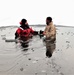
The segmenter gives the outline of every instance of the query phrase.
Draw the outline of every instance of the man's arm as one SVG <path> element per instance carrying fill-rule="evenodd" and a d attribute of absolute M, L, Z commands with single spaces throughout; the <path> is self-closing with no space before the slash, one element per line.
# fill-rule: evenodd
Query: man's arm
<path fill-rule="evenodd" d="M 22 30 L 18 28 L 15 33 L 15 39 L 17 39 L 20 35 L 21 31 Z"/>
<path fill-rule="evenodd" d="M 56 33 L 56 29 L 54 25 L 50 27 L 48 26 L 46 27 L 43 33 L 46 37 L 50 37 L 55 35 Z"/>

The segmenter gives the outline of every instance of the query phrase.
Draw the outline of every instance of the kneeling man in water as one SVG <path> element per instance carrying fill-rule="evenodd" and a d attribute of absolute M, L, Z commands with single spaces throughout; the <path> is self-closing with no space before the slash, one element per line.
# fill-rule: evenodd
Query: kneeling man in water
<path fill-rule="evenodd" d="M 19 38 L 24 41 L 31 37 L 33 36 L 31 35 L 37 35 L 38 33 L 39 32 L 35 31 L 31 28 L 30 28 L 26 19 L 22 19 L 20 23 L 20 27 L 16 30 L 15 35 L 15 39 Z"/>

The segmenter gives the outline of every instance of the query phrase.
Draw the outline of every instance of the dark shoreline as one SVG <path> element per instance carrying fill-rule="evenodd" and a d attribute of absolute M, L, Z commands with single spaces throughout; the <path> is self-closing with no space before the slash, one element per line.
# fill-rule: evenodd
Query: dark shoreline
<path fill-rule="evenodd" d="M 20 26 L 18 25 L 19 26 L 15 25 L 16 26 L 11 25 L 9 26 L 0 26 L 0 28 L 5 28 L 12 27 L 16 28 Z M 65 27 L 70 28 L 74 28 L 74 26 L 67 26 L 63 25 L 65 26 L 61 25 L 55 25 L 55 27 Z M 45 27 L 47 25 L 43 25 L 39 24 L 41 25 L 37 24 L 39 25 L 31 25 L 29 26 L 36 27 Z"/>

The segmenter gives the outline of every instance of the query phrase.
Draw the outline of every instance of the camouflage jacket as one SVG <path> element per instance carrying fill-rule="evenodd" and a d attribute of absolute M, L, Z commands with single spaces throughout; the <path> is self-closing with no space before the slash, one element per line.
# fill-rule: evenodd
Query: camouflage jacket
<path fill-rule="evenodd" d="M 44 36 L 45 34 L 46 38 L 51 39 L 56 38 L 56 29 L 54 25 L 53 26 L 53 22 L 52 22 L 48 25 L 47 25 L 44 31 Z"/>

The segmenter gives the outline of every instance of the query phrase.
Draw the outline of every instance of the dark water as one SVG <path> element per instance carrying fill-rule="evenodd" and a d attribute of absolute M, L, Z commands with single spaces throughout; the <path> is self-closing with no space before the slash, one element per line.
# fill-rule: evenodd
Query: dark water
<path fill-rule="evenodd" d="M 5 42 L 5 38 L 8 39 L 14 39 L 14 35 L 16 28 L 14 27 L 8 27 L 6 28 L 0 28 L 0 75 L 74 75 L 74 58 L 73 60 L 74 54 L 74 28 L 66 27 L 55 27 L 57 28 L 56 43 L 51 43 L 47 44 L 49 45 L 49 50 L 52 50 L 52 56 L 51 58 L 47 57 L 47 52 L 46 43 L 42 41 L 44 40 L 38 36 L 34 36 L 33 38 L 29 40 L 29 42 L 24 45 L 24 42 L 23 44 L 23 48 L 20 43 L 16 44 L 15 42 Z M 39 30 L 44 29 L 44 27 L 35 27 L 35 29 Z"/>

